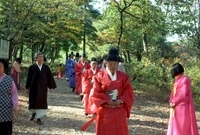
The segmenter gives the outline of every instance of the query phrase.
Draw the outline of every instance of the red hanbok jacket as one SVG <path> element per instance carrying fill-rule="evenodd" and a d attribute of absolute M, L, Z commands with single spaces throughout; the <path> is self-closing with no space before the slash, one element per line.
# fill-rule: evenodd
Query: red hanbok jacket
<path fill-rule="evenodd" d="M 97 67 L 95 72 L 94 74 L 91 68 L 87 70 L 84 72 L 83 71 L 82 78 L 82 92 L 84 95 L 82 102 L 85 109 L 85 113 L 90 114 L 94 113 L 92 111 L 91 113 L 90 106 L 91 106 L 88 100 L 89 100 L 89 95 L 93 85 L 94 80 L 94 76 L 101 70 L 99 69 L 101 68 Z"/>
<path fill-rule="evenodd" d="M 128 127 L 127 120 L 130 116 L 131 109 L 133 105 L 134 101 L 134 92 L 129 78 L 128 75 L 120 71 L 116 71 L 116 80 L 114 81 L 111 80 L 109 75 L 106 70 L 103 70 L 98 73 L 94 78 L 94 82 L 93 87 L 90 94 L 90 102 L 96 106 L 97 110 L 96 115 L 97 113 L 96 122 L 96 135 L 128 135 Z M 113 90 L 115 89 L 119 90 L 118 91 L 118 97 L 116 98 L 120 98 L 124 102 L 121 106 L 114 108 L 110 108 L 106 106 L 106 102 L 109 102 L 110 98 L 110 97 L 107 92 L 108 91 Z"/>
<path fill-rule="evenodd" d="M 77 94 L 81 94 L 82 92 L 82 73 L 88 69 L 90 68 L 90 64 L 86 62 L 85 63 L 83 66 L 82 62 L 78 62 L 78 64 L 77 62 L 75 66 L 76 80 L 76 85 L 75 89 Z"/>

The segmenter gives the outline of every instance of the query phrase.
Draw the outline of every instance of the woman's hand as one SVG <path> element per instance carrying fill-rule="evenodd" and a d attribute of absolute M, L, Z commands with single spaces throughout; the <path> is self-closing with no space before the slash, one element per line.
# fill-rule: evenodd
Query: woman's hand
<path fill-rule="evenodd" d="M 175 104 L 174 103 L 170 103 L 170 107 L 173 108 L 175 107 Z"/>

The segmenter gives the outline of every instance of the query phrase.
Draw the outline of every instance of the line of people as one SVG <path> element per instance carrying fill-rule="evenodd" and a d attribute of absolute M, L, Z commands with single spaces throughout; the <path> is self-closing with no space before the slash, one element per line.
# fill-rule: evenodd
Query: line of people
<path fill-rule="evenodd" d="M 134 99 L 134 94 L 132 86 L 128 75 L 120 71 L 119 70 L 120 60 L 118 52 L 115 48 L 110 50 L 106 59 L 105 60 L 105 67 L 101 70 L 97 68 L 95 73 L 95 67 L 97 67 L 97 63 L 95 59 L 91 59 L 90 68 L 85 70 L 82 65 L 82 70 L 77 71 L 77 76 L 83 80 L 78 82 L 76 87 L 82 87 L 82 91 L 78 91 L 78 95 L 82 92 L 83 96 L 84 94 L 82 102 L 85 109 L 85 115 L 92 114 L 96 114 L 86 124 L 81 127 L 81 131 L 85 131 L 91 123 L 95 120 L 96 126 L 96 135 L 128 135 L 128 127 L 127 120 L 130 116 L 130 112 L 133 105 Z M 167 132 L 167 135 L 198 135 L 198 129 L 194 106 L 192 98 L 191 84 L 190 80 L 184 73 L 184 69 L 182 65 L 177 63 L 172 66 L 171 72 L 171 76 L 175 79 L 173 87 L 171 93 L 169 102 L 170 110 L 170 115 Z"/>
<path fill-rule="evenodd" d="M 113 48 L 109 50 L 104 69 L 100 70 L 97 66 L 97 62 L 95 58 L 92 59 L 90 65 L 86 66 L 85 55 L 82 56 L 80 62 L 74 62 L 74 73 L 75 77 L 74 84 L 71 88 L 78 94 L 83 94 L 83 103 L 86 115 L 91 114 L 96 114 L 80 130 L 85 131 L 90 124 L 95 120 L 96 122 L 96 135 L 128 135 L 128 125 L 127 118 L 129 118 L 134 101 L 134 92 L 129 76 L 125 73 L 118 70 L 120 59 L 117 49 Z M 189 78 L 184 73 L 184 69 L 182 65 L 177 63 L 172 66 L 171 73 L 172 77 L 175 79 L 171 93 L 169 102 L 170 110 L 170 115 L 167 133 L 167 135 L 198 135 L 198 130 L 194 104 L 192 98 L 191 83 Z M 29 67 L 26 85 L 26 91 L 29 96 L 29 110 L 32 114 L 30 119 L 32 122 L 35 118 L 38 125 L 44 124 L 42 123 L 41 118 L 46 115 L 46 109 L 48 108 L 47 99 L 47 91 L 49 87 L 51 93 L 57 87 L 49 67 L 44 62 L 44 53 L 37 53 L 35 57 L 37 62 Z M 4 59 L 0 57 L 0 134 L 5 134 L 12 135 L 12 122 L 17 118 L 19 107 L 18 99 L 17 88 L 13 78 L 5 74 L 5 71 L 8 67 L 8 62 Z M 81 80 L 76 84 L 76 80 L 81 73 Z"/>
<path fill-rule="evenodd" d="M 127 74 L 123 72 L 118 70 L 119 63 L 121 59 L 120 58 L 117 49 L 114 48 L 109 51 L 109 53 L 102 66 L 98 65 L 98 62 L 96 58 L 91 58 L 90 63 L 86 62 L 86 55 L 84 54 L 81 56 L 79 61 L 75 62 L 73 58 L 73 53 L 71 53 L 69 58 L 66 63 L 66 74 L 69 79 L 69 87 L 79 95 L 81 96 L 82 101 L 85 111 L 85 115 L 94 115 L 92 120 L 96 119 L 96 134 L 107 135 L 105 134 L 114 135 L 114 134 L 119 135 L 128 134 L 128 125 L 126 119 L 130 116 L 130 112 L 133 105 L 134 99 L 133 89 L 129 78 Z M 86 126 L 81 129 L 86 131 L 87 126 Z M 71 80 L 73 80 L 73 85 L 71 85 Z"/>

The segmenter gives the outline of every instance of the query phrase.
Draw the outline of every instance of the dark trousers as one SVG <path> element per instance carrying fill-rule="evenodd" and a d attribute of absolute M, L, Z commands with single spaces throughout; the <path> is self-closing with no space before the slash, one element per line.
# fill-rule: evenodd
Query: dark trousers
<path fill-rule="evenodd" d="M 0 135 L 12 135 L 12 121 L 7 121 L 9 122 L 0 122 Z"/>

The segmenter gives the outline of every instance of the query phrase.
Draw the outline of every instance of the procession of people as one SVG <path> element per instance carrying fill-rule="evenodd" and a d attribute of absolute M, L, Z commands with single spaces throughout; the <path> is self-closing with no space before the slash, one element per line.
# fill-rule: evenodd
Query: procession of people
<path fill-rule="evenodd" d="M 111 47 L 105 58 L 99 60 L 93 56 L 89 61 L 86 54 L 79 55 L 78 51 L 74 56 L 73 52 L 70 53 L 63 69 L 62 64 L 59 64 L 57 75 L 58 78 L 66 78 L 66 87 L 69 87 L 73 93 L 79 96 L 84 109 L 84 115 L 92 118 L 79 129 L 85 131 L 94 120 L 96 127 L 96 135 L 128 135 L 129 133 L 127 120 L 130 116 L 134 103 L 134 90 L 129 76 L 123 66 L 123 61 L 119 54 L 118 50 Z M 171 73 L 173 79 L 174 77 L 174 82 L 169 101 L 170 110 L 170 114 L 167 132 L 167 135 L 198 135 L 198 129 L 194 105 L 192 97 L 191 84 L 189 77 L 185 76 L 183 67 L 180 63 L 176 63 L 172 66 Z M 43 118 L 46 114 L 48 107 L 47 97 L 48 88 L 52 93 L 57 86 L 50 67 L 45 62 L 45 54 L 39 51 L 35 56 L 35 63 L 29 66 L 26 82 L 25 89 L 28 96 L 28 109 L 31 114 L 30 121 L 36 120 L 35 121 L 37 125 L 44 125 Z M 12 122 L 17 119 L 18 111 L 18 95 L 17 93 L 20 88 L 19 78 L 21 59 L 16 59 L 12 66 L 10 77 L 4 73 L 5 69 L 8 68 L 8 62 L 0 58 L 0 100 L 5 102 L 0 102 L 0 134 L 11 135 L 12 133 Z M 11 96 L 6 95 L 9 90 Z M 8 109 L 1 109 L 2 106 Z M 14 117 L 12 117 L 12 112 L 14 113 Z"/>

